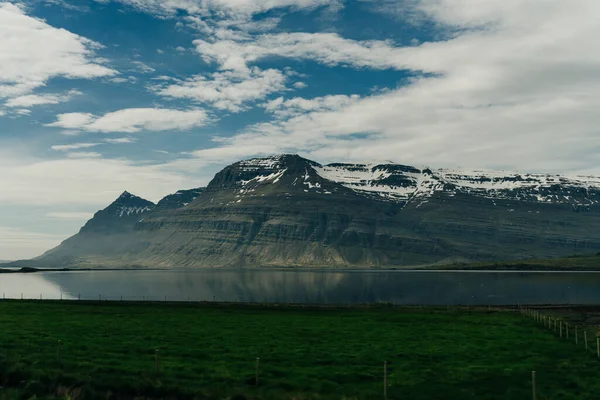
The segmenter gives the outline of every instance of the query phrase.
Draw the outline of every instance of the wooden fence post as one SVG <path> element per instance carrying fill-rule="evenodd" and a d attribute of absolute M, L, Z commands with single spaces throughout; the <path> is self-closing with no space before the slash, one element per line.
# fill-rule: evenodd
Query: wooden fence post
<path fill-rule="evenodd" d="M 576 325 L 575 330 L 575 344 L 578 345 L 578 328 Z"/>
<path fill-rule="evenodd" d="M 61 361 L 61 350 L 62 342 L 59 340 L 58 339 L 57 346 L 57 360 L 59 364 Z"/>
<path fill-rule="evenodd" d="M 532 371 L 532 399 L 535 400 L 536 400 L 536 372 L 534 371 Z"/>
<path fill-rule="evenodd" d="M 257 387 L 259 384 L 259 363 L 260 359 L 258 358 L 256 358 L 255 373 L 255 383 Z"/>
<path fill-rule="evenodd" d="M 568 341 L 569 337 L 569 325 L 567 321 L 566 326 L 566 338 Z"/>
<path fill-rule="evenodd" d="M 586 352 L 588 349 L 588 344 L 587 335 L 587 331 L 584 331 L 584 340 Z"/>
<path fill-rule="evenodd" d="M 387 399 L 387 388 L 388 384 L 387 367 L 387 361 L 385 361 L 384 364 L 384 399 L 388 400 Z"/>
<path fill-rule="evenodd" d="M 596 337 L 597 351 L 597 357 L 600 358 L 600 337 Z"/>
<path fill-rule="evenodd" d="M 561 320 L 559 324 L 560 326 L 560 336 L 562 339 L 563 335 L 563 325 Z"/>
<path fill-rule="evenodd" d="M 155 351 L 155 369 L 157 375 L 159 372 L 159 350 L 158 347 Z"/>

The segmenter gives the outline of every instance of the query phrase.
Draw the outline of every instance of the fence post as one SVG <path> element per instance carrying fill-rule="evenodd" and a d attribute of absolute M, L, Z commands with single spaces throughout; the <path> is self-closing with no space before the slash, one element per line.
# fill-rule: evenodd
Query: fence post
<path fill-rule="evenodd" d="M 259 384 L 259 364 L 260 358 L 256 358 L 255 373 L 255 383 L 257 387 Z"/>
<path fill-rule="evenodd" d="M 536 400 L 536 372 L 534 371 L 532 371 L 532 399 L 535 400 Z"/>
<path fill-rule="evenodd" d="M 562 339 L 563 335 L 563 328 L 562 321 L 560 321 L 560 336 Z"/>
<path fill-rule="evenodd" d="M 59 340 L 58 339 L 57 346 L 57 360 L 59 364 L 61 361 L 61 350 L 62 342 Z"/>
<path fill-rule="evenodd" d="M 584 340 L 586 352 L 588 349 L 588 344 L 587 335 L 587 331 L 584 330 Z"/>
<path fill-rule="evenodd" d="M 157 375 L 159 372 L 159 350 L 158 347 L 155 351 L 155 369 Z"/>
<path fill-rule="evenodd" d="M 78 294 L 78 300 L 81 300 L 81 294 Z"/>
<path fill-rule="evenodd" d="M 566 338 L 568 341 L 569 337 L 569 325 L 567 321 L 566 326 Z"/>
<path fill-rule="evenodd" d="M 600 337 L 596 337 L 597 349 L 597 357 L 600 358 Z"/>
<path fill-rule="evenodd" d="M 575 344 L 578 345 L 578 328 L 576 325 L 575 330 Z"/>
<path fill-rule="evenodd" d="M 387 361 L 385 361 L 384 364 L 384 399 L 388 400 L 387 399 L 387 388 L 388 384 L 387 367 Z"/>

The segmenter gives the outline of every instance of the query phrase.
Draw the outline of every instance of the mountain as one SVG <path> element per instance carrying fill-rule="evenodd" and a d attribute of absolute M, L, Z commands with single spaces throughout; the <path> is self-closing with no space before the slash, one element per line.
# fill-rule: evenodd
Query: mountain
<path fill-rule="evenodd" d="M 600 251 L 600 177 L 587 177 L 420 168 L 390 163 L 356 164 L 341 163 L 322 165 L 295 155 L 280 155 L 237 162 L 221 170 L 205 188 L 177 192 L 154 204 L 126 192 L 107 208 L 99 212 L 74 236 L 28 264 L 38 266 L 133 267 L 387 267 L 490 260 L 494 261 L 587 254 Z"/>
<path fill-rule="evenodd" d="M 155 204 L 125 191 L 119 198 L 103 210 L 97 212 L 91 220 L 90 220 L 81 228 L 80 233 L 85 234 L 104 233 L 108 234 L 126 232 L 130 232 L 135 224 L 144 213 L 148 213 L 156 208 Z"/>
<path fill-rule="evenodd" d="M 157 207 L 161 209 L 175 209 L 187 206 L 190 203 L 196 199 L 205 189 L 203 188 L 195 188 L 197 189 L 183 190 L 178 191 L 175 193 L 167 196 L 162 199 L 157 203 Z"/>

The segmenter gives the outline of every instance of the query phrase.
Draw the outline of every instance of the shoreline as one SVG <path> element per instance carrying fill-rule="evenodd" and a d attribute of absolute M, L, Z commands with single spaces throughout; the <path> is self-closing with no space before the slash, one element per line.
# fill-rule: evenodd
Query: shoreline
<path fill-rule="evenodd" d="M 72 268 L 68 267 L 62 268 L 19 267 L 7 268 L 0 268 L 0 274 L 12 274 L 17 273 L 24 274 L 54 272 L 91 272 L 114 271 L 165 271 L 182 272 L 201 271 L 206 272 L 210 271 L 214 272 L 219 271 L 228 272 L 275 271 L 280 272 L 284 271 L 297 272 L 362 273 L 389 273 L 398 272 L 413 273 L 417 272 L 440 273 L 456 273 L 460 272 L 483 273 L 593 273 L 600 273 L 600 268 L 571 267 L 557 268 L 538 266 L 529 266 L 523 269 L 515 267 L 511 268 L 503 267 L 475 266 L 477 267 L 443 268 L 438 267 L 410 268 L 400 268 L 396 267 L 388 268 L 339 268 L 305 267 L 193 267 L 174 268 L 144 267 L 96 267 Z"/>

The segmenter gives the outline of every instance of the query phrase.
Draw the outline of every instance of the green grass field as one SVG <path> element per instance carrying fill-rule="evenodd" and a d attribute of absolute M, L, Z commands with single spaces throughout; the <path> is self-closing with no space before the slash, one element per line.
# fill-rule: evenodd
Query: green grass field
<path fill-rule="evenodd" d="M 553 271 L 596 271 L 600 270 L 600 253 L 595 254 L 577 255 L 566 257 L 545 258 L 507 261 L 501 262 L 486 262 L 458 263 L 442 265 L 433 265 L 428 267 L 428 269 L 463 270 L 525 270 Z"/>
<path fill-rule="evenodd" d="M 131 399 L 135 398 L 208 399 L 383 399 L 383 363 L 388 360 L 388 399 L 434 399 L 531 399 L 531 370 L 537 370 L 538 399 L 597 399 L 600 392 L 600 361 L 570 341 L 563 340 L 514 311 L 460 310 L 377 307 L 344 309 L 197 304 L 112 303 L 3 301 L 0 308 L 0 399 Z M 259 386 L 255 386 L 255 365 L 257 356 L 260 360 Z M 159 348 L 159 372 L 155 373 L 155 351 Z M 62 343 L 59 362 L 57 356 L 58 340 Z"/>

